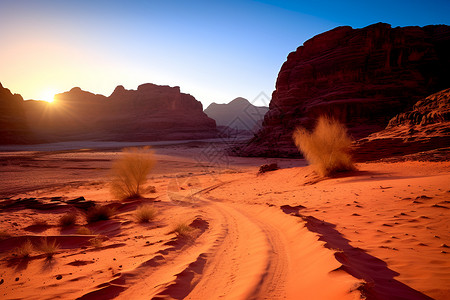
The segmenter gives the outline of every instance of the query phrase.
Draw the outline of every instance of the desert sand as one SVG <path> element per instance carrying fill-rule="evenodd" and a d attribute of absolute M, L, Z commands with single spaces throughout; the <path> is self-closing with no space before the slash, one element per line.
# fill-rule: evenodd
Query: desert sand
<path fill-rule="evenodd" d="M 0 239 L 0 299 L 338 299 L 450 299 L 450 232 L 448 223 L 450 207 L 450 162 L 427 162 L 415 161 L 359 163 L 358 170 L 332 178 L 319 178 L 303 159 L 274 159 L 229 157 L 222 155 L 223 144 L 193 143 L 155 146 L 157 164 L 148 177 L 142 198 L 125 201 L 114 200 L 109 189 L 109 173 L 113 160 L 120 156 L 120 149 L 38 150 L 0 151 Z M 90 200 L 116 209 L 112 219 L 87 224 L 82 209 Z M 148 223 L 138 223 L 134 215 L 136 208 L 146 202 L 158 209 L 155 219 Z M 36 248 L 45 236 L 60 247 L 50 259 Z M 60 217 L 68 212 L 76 212 L 77 225 L 65 229 L 58 225 Z M 15 249 L 29 240 L 35 247 L 27 258 L 14 255 Z M 258 174 L 260 164 L 278 162 L 279 170 Z M 178 233 L 173 230 L 180 222 L 190 226 L 186 233 Z M 80 235 L 80 227 L 86 227 L 90 230 Z"/>

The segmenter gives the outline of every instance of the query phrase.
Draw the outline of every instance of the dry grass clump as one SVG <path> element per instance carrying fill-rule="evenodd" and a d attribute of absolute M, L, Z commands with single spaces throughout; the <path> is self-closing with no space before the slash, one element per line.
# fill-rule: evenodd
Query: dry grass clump
<path fill-rule="evenodd" d="M 92 206 L 88 211 L 86 215 L 86 219 L 87 223 L 92 223 L 103 220 L 108 220 L 113 216 L 115 212 L 113 208 L 106 206 Z"/>
<path fill-rule="evenodd" d="M 178 236 L 181 237 L 188 236 L 189 234 L 193 229 L 193 228 L 189 226 L 186 222 L 180 222 L 174 225 L 172 232 L 174 233 Z"/>
<path fill-rule="evenodd" d="M 70 227 L 75 225 L 76 224 L 77 216 L 75 213 L 68 213 L 62 216 L 61 217 L 59 221 L 59 225 L 62 227 Z"/>
<path fill-rule="evenodd" d="M 89 228 L 82 226 L 84 227 L 81 227 L 77 228 L 76 233 L 82 235 L 92 235 L 93 233 Z"/>
<path fill-rule="evenodd" d="M 156 208 L 151 205 L 147 204 L 146 204 L 137 208 L 135 212 L 135 217 L 138 223 L 147 223 L 151 221 L 155 218 L 157 212 Z"/>
<path fill-rule="evenodd" d="M 117 199 L 128 199 L 140 197 L 141 187 L 145 182 L 148 174 L 156 162 L 153 156 L 153 153 L 149 147 L 143 147 L 141 148 L 128 148 L 124 149 L 121 157 L 113 163 L 112 169 L 111 192 Z"/>
<path fill-rule="evenodd" d="M 33 251 L 33 245 L 30 240 L 25 241 L 22 245 L 18 247 L 13 250 L 13 255 L 18 258 L 28 258 L 31 254 Z"/>
<path fill-rule="evenodd" d="M 55 239 L 54 238 L 52 242 L 47 241 L 47 239 L 46 237 L 42 239 L 40 245 L 38 246 L 38 250 L 46 255 L 47 258 L 49 258 L 53 257 L 54 253 L 55 255 L 59 249 L 59 244 L 57 244 Z"/>
<path fill-rule="evenodd" d="M 352 140 L 348 135 L 345 126 L 337 121 L 326 117 L 320 117 L 316 126 L 313 132 L 309 132 L 304 128 L 299 127 L 295 131 L 293 135 L 294 142 L 298 148 L 303 154 L 308 161 L 315 169 L 318 174 L 322 176 L 330 176 L 338 172 L 354 170 L 355 167 L 350 154 Z"/>

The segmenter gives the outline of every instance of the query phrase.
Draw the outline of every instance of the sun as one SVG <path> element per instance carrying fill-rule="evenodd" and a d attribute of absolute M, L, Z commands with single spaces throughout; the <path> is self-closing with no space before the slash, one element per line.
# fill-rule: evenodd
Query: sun
<path fill-rule="evenodd" d="M 50 103 L 54 101 L 54 97 L 57 93 L 57 91 L 53 89 L 49 89 L 42 91 L 42 92 L 39 100 L 43 100 Z"/>

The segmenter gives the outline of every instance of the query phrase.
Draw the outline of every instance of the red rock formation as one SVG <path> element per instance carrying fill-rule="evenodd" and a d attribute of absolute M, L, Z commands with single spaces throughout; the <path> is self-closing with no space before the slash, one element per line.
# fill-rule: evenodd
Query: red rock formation
<path fill-rule="evenodd" d="M 373 160 L 389 157 L 401 156 L 426 151 L 438 149 L 445 149 L 442 151 L 435 151 L 431 158 L 437 155 L 443 156 L 439 159 L 450 159 L 449 153 L 450 147 L 450 89 L 446 89 L 418 101 L 409 111 L 401 113 L 392 118 L 385 130 L 372 134 L 365 138 L 358 141 L 354 156 L 358 160 L 362 161 Z"/>
<path fill-rule="evenodd" d="M 51 105 L 40 101 L 25 101 L 25 106 L 29 122 L 37 135 L 50 141 L 71 140 L 84 140 L 88 139 L 140 141 L 200 138 L 214 137 L 216 133 L 215 121 L 209 118 L 203 113 L 202 104 L 190 95 L 181 93 L 179 87 L 160 86 L 152 84 L 144 84 L 139 86 L 137 90 L 127 90 L 119 85 L 109 97 L 84 91 L 76 87 L 67 92 L 56 95 L 55 100 Z"/>
<path fill-rule="evenodd" d="M 27 124 L 23 105 L 24 101 L 20 94 L 12 94 L 9 89 L 3 87 L 0 82 L 0 144 L 20 144 L 29 142 L 33 139 Z"/>
<path fill-rule="evenodd" d="M 292 156 L 299 155 L 291 139 L 294 128 L 300 126 L 311 128 L 318 116 L 325 114 L 337 118 L 346 123 L 350 133 L 356 140 L 384 128 L 393 116 L 410 107 L 420 98 L 447 87 L 450 83 L 450 26 L 441 25 L 437 26 L 393 28 L 387 24 L 379 23 L 360 29 L 353 29 L 349 27 L 339 27 L 314 37 L 307 41 L 294 52 L 290 53 L 277 78 L 276 89 L 273 93 L 269 111 L 265 117 L 263 128 L 251 142 L 237 151 L 243 155 Z"/>

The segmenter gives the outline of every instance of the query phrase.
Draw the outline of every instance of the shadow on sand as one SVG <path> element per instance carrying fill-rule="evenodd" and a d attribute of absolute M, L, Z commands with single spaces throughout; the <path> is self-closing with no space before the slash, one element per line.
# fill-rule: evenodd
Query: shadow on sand
<path fill-rule="evenodd" d="M 342 270 L 356 278 L 364 280 L 367 283 L 360 287 L 360 290 L 367 299 L 407 299 L 411 300 L 428 299 L 433 299 L 424 294 L 394 279 L 394 278 L 400 274 L 388 268 L 387 263 L 380 259 L 369 254 L 364 250 L 351 245 L 349 240 L 345 238 L 340 232 L 335 229 L 336 225 L 323 221 L 311 216 L 305 216 L 299 215 L 306 223 L 306 227 L 311 231 L 316 233 L 320 236 L 320 240 L 326 242 L 325 247 L 337 251 L 334 256 L 343 265 L 335 271 Z"/>

